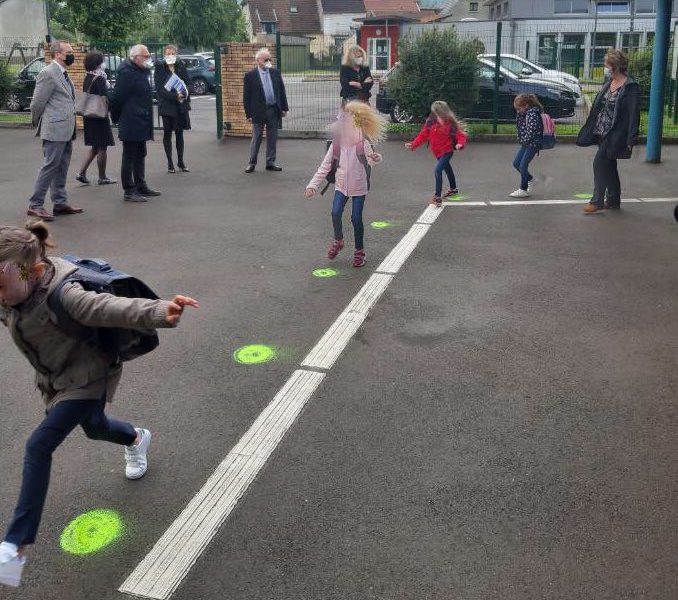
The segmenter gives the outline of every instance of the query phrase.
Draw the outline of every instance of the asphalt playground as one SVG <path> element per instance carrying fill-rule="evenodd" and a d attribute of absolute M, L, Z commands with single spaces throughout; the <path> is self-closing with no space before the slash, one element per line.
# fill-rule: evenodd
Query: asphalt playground
<path fill-rule="evenodd" d="M 125 599 L 120 589 L 173 528 L 186 506 L 209 484 L 214 473 L 298 370 L 318 380 L 285 431 L 258 429 L 276 441 L 231 508 L 202 545 L 190 538 L 194 558 L 180 568 L 164 554 L 163 573 L 181 573 L 168 597 L 178 600 L 538 600 L 665 600 L 678 597 L 677 419 L 678 361 L 677 277 L 678 225 L 673 218 L 678 149 L 666 146 L 662 165 L 646 165 L 642 148 L 622 166 L 623 210 L 584 217 L 580 195 L 590 193 L 592 150 L 562 145 L 534 160 L 537 185 L 532 200 L 564 203 L 505 203 L 519 182 L 511 167 L 513 144 L 470 144 L 453 161 L 462 197 L 430 216 L 433 158 L 424 147 L 412 155 L 398 141 L 383 144 L 384 163 L 375 168 L 365 211 L 367 267 L 353 270 L 348 249 L 330 264 L 325 254 L 330 238 L 330 194 L 306 200 L 302 191 L 324 153 L 323 140 L 279 140 L 280 173 L 244 173 L 248 140 L 217 140 L 200 131 L 186 135 L 188 174 L 166 174 L 161 142 L 150 144 L 146 179 L 164 195 L 143 205 L 123 204 L 120 186 L 82 187 L 72 181 L 84 151 L 77 143 L 69 184 L 70 202 L 85 209 L 84 215 L 58 218 L 51 228 L 60 253 L 103 258 L 146 281 L 161 297 L 183 292 L 200 300 L 202 309 L 187 313 L 178 330 L 162 331 L 160 349 L 128 366 L 110 414 L 154 431 L 147 476 L 139 482 L 125 481 L 122 450 L 75 434 L 55 453 L 50 491 L 37 544 L 31 549 L 21 590 L 0 589 L 0 599 Z M 43 413 L 30 368 L 3 329 L 0 342 L 0 528 L 8 523 L 20 483 L 23 445 Z M 0 223 L 21 223 L 40 160 L 39 142 L 27 130 L 0 130 Z M 120 521 L 110 543 L 87 555 L 64 551 L 63 534 L 77 517 L 94 510 L 112 511 Z M 315 346 L 375 280 L 384 286 L 357 310 L 361 324 L 326 368 L 309 359 Z M 271 347 L 273 361 L 241 365 L 233 354 L 247 344 Z M 95 523 L 76 533 L 84 546 L 106 532 Z M 119 177 L 120 145 L 111 150 L 109 175 Z M 195 530 L 208 529 L 212 512 L 197 512 Z M 332 268 L 335 276 L 317 278 L 312 272 Z M 259 360 L 269 351 L 257 349 L 244 356 Z M 350 249 L 353 236 L 346 216 L 346 238 Z"/>

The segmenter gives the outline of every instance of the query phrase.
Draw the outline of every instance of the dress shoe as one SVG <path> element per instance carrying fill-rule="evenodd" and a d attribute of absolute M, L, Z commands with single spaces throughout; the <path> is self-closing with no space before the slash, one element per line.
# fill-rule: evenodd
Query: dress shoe
<path fill-rule="evenodd" d="M 147 202 L 147 199 L 135 191 L 131 192 L 129 192 L 124 194 L 124 201 L 129 202 Z"/>
<path fill-rule="evenodd" d="M 184 165 L 180 165 L 179 168 L 181 171 L 182 172 L 186 173 L 190 172 L 189 168 Z"/>
<path fill-rule="evenodd" d="M 618 210 L 621 208 L 620 203 L 618 203 L 605 201 L 604 204 L 604 208 L 607 210 Z"/>
<path fill-rule="evenodd" d="M 245 173 L 249 173 L 247 174 L 253 173 L 255 169 L 255 165 L 253 164 L 249 164 L 245 169 Z"/>
<path fill-rule="evenodd" d="M 267 171 L 271 171 L 278 172 L 282 171 L 282 167 L 274 164 L 272 165 L 267 165 L 266 168 Z"/>
<path fill-rule="evenodd" d="M 73 207 L 65 203 L 63 204 L 58 204 L 54 206 L 53 211 L 54 215 L 69 215 L 80 214 L 85 211 L 81 208 Z"/>
<path fill-rule="evenodd" d="M 55 217 L 47 212 L 44 208 L 40 207 L 36 208 L 29 208 L 26 215 L 36 217 L 42 220 L 47 222 L 55 220 Z"/>
<path fill-rule="evenodd" d="M 138 192 L 141 196 L 149 197 L 153 197 L 162 196 L 161 192 L 153 190 L 147 187 L 141 189 L 139 189 Z"/>
<path fill-rule="evenodd" d="M 590 202 L 585 206 L 584 210 L 584 214 L 588 215 L 593 214 L 595 214 L 603 211 L 603 207 L 602 207 Z"/>

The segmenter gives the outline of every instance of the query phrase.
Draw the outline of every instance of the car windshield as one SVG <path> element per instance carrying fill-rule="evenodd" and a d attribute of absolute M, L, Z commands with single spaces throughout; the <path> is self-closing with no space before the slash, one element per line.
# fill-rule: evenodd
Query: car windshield
<path fill-rule="evenodd" d="M 26 76 L 33 79 L 37 77 L 37 76 L 44 66 L 44 61 L 42 58 L 31 63 L 26 67 L 24 72 Z"/>

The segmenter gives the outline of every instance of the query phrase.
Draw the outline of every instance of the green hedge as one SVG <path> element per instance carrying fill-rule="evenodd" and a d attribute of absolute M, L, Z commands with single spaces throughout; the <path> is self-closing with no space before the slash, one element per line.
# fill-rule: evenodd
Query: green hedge
<path fill-rule="evenodd" d="M 0 107 L 4 107 L 8 96 L 12 88 L 14 81 L 14 77 L 5 63 L 0 63 Z"/>

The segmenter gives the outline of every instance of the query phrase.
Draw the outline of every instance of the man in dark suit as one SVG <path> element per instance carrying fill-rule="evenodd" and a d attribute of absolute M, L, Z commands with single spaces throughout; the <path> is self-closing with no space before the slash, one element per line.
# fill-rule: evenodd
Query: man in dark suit
<path fill-rule="evenodd" d="M 282 126 L 282 117 L 286 116 L 289 109 L 284 85 L 280 72 L 272 67 L 270 51 L 263 47 L 256 54 L 256 67 L 244 76 L 243 103 L 247 120 L 253 124 L 253 129 L 250 150 L 249 163 L 244 172 L 251 173 L 255 170 L 259 150 L 265 128 L 267 137 L 266 170 L 281 172 L 282 168 L 275 164 L 278 129 Z"/>
<path fill-rule="evenodd" d="M 130 51 L 130 58 L 123 63 L 119 70 L 111 101 L 111 113 L 113 122 L 119 125 L 119 137 L 123 144 L 121 175 L 121 180 L 124 190 L 124 200 L 130 202 L 146 202 L 147 197 L 159 196 L 162 194 L 149 188 L 145 179 L 145 158 L 147 153 L 146 142 L 153 139 L 153 110 L 152 91 L 150 81 L 150 69 L 154 66 L 146 45 L 134 45 Z"/>

